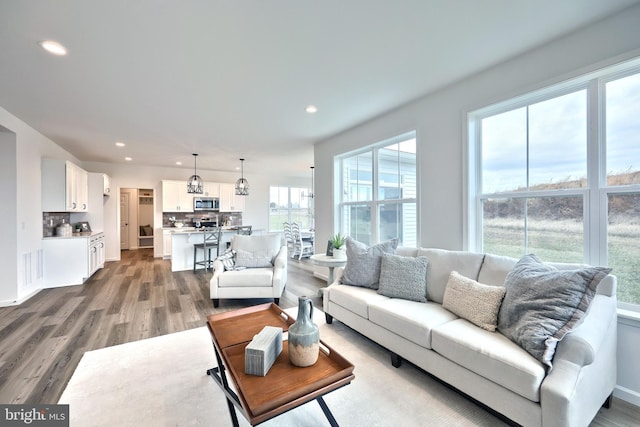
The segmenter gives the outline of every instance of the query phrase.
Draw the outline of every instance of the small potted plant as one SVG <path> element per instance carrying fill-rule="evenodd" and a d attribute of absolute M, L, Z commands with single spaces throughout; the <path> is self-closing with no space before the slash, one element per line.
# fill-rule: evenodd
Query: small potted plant
<path fill-rule="evenodd" d="M 333 236 L 329 240 L 333 248 L 333 257 L 337 259 L 346 259 L 346 253 L 345 240 L 346 236 L 342 236 L 339 232 Z"/>

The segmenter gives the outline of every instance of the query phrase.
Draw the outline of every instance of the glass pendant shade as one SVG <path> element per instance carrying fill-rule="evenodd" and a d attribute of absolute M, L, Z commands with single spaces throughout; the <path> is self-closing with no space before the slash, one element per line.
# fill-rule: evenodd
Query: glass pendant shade
<path fill-rule="evenodd" d="M 189 179 L 187 185 L 187 192 L 190 194 L 203 194 L 203 182 L 201 178 L 197 173 L 197 158 L 198 154 L 193 154 L 194 158 L 194 173 Z"/>
<path fill-rule="evenodd" d="M 243 165 L 244 159 L 240 159 L 241 163 L 242 170 L 241 174 L 241 178 L 236 181 L 235 188 L 235 194 L 245 196 L 249 194 L 249 185 L 248 180 L 244 179 L 243 172 Z"/>

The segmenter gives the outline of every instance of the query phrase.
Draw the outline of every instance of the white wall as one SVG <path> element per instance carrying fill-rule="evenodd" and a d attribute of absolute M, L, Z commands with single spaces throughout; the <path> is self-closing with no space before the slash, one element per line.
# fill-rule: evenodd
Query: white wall
<path fill-rule="evenodd" d="M 420 222 L 419 238 L 420 246 L 453 249 L 466 249 L 465 194 L 466 112 L 580 75 L 614 63 L 640 55 L 640 6 L 635 6 L 618 15 L 548 44 L 441 90 L 423 97 L 412 103 L 317 144 L 315 148 L 316 184 L 316 236 L 327 236 L 335 231 L 333 166 L 334 156 L 358 148 L 413 130 L 417 131 L 420 192 L 419 196 Z M 640 352 L 640 329 L 637 322 L 629 320 L 634 326 L 620 324 L 619 375 L 617 395 L 640 406 L 640 377 L 636 363 L 630 363 Z"/>
<path fill-rule="evenodd" d="M 35 275 L 37 268 L 36 262 L 37 254 L 41 250 L 42 230 L 41 193 L 41 157 L 67 159 L 79 164 L 77 159 L 0 106 L 0 126 L 15 136 L 15 150 L 13 156 L 16 171 L 11 173 L 14 180 L 16 197 L 6 193 L 6 189 L 2 189 L 0 195 L 8 196 L 2 209 L 9 214 L 11 223 L 3 224 L 0 233 L 0 241 L 4 242 L 0 247 L 0 257 L 14 260 L 15 275 L 11 269 L 7 270 L 8 277 L 4 277 L 0 285 L 1 290 L 0 305 L 7 305 L 24 300 L 41 288 L 43 280 Z M 24 255 L 31 256 L 32 264 L 27 270 L 34 274 L 25 275 Z M 15 238 L 12 233 L 16 233 Z"/>

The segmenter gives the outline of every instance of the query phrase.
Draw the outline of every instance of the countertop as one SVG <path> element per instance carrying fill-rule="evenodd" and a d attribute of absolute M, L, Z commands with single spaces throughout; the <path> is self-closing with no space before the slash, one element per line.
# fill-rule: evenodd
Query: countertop
<path fill-rule="evenodd" d="M 43 240 L 56 239 L 65 239 L 82 238 L 86 238 L 95 236 L 101 234 L 103 234 L 103 231 L 89 231 L 91 232 L 86 232 L 72 233 L 72 235 L 68 236 L 57 236 L 43 237 Z"/>
<path fill-rule="evenodd" d="M 174 227 L 163 227 L 163 231 L 169 231 L 173 234 L 185 234 L 202 233 L 202 230 L 194 227 L 180 227 L 182 228 Z M 233 232 L 237 231 L 237 227 L 233 226 L 229 226 L 227 227 L 221 227 L 224 232 Z"/>

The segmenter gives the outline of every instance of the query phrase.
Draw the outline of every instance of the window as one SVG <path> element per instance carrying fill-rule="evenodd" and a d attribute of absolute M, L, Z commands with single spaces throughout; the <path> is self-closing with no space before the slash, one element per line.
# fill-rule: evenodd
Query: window
<path fill-rule="evenodd" d="M 536 253 L 546 261 L 586 263 L 611 266 L 618 279 L 617 295 L 622 306 L 640 310 L 640 68 L 637 61 L 624 67 L 620 66 L 477 111 L 469 113 L 469 247 L 475 250 L 506 255 L 518 258 L 527 253 Z"/>
<path fill-rule="evenodd" d="M 270 190 L 269 231 L 283 231 L 283 222 L 296 222 L 300 225 L 302 229 L 313 229 L 313 212 L 312 199 L 309 198 L 309 189 L 305 188 L 271 186 Z"/>
<path fill-rule="evenodd" d="M 379 143 L 357 152 L 338 157 L 336 170 L 340 170 L 340 182 L 341 190 L 339 196 L 340 228 L 343 233 L 361 242 L 370 245 L 396 237 L 400 238 L 401 246 L 417 246 L 417 185 L 416 162 L 416 142 L 415 131 L 389 140 Z"/>

